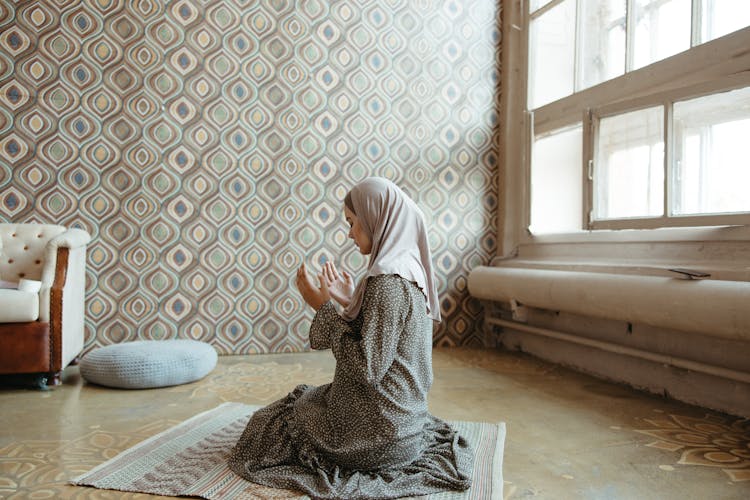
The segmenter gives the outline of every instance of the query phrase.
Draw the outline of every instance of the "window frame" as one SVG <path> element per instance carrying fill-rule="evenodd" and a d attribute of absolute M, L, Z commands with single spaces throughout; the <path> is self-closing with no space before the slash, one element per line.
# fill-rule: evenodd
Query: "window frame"
<path fill-rule="evenodd" d="M 638 230 L 681 227 L 696 227 L 707 228 L 731 225 L 750 225 L 750 213 L 690 215 L 671 215 L 671 163 L 673 155 L 672 120 L 672 106 L 674 102 L 750 86 L 750 27 L 692 47 L 688 50 L 585 89 L 532 110 L 528 109 L 529 73 L 530 53 L 529 49 L 530 21 L 564 1 L 554 0 L 532 15 L 527 12 L 520 12 L 523 42 L 517 55 L 523 77 L 516 80 L 524 88 L 518 89 L 524 98 L 521 107 L 527 122 L 523 159 L 525 187 L 524 229 L 529 236 L 530 212 L 531 147 L 535 138 L 569 127 L 583 119 L 583 210 L 581 225 L 582 231 L 633 229 Z M 664 214 L 659 217 L 643 217 L 623 219 L 593 220 L 593 175 L 596 126 L 600 118 L 652 106 L 664 106 L 665 153 L 664 158 Z M 693 44 L 701 24 L 694 18 L 692 24 Z M 524 2 L 510 2 L 520 4 L 521 9 L 525 8 Z"/>
<path fill-rule="evenodd" d="M 662 138 L 666 136 L 665 132 L 667 116 L 666 107 L 659 104 L 644 104 L 637 107 L 629 106 L 622 109 L 619 105 L 612 110 L 605 109 L 591 112 L 589 119 L 592 121 L 589 142 L 589 149 L 583 151 L 584 162 L 586 166 L 587 174 L 586 185 L 592 194 L 586 198 L 591 200 L 591 205 L 584 207 L 584 211 L 587 215 L 583 222 L 583 227 L 590 229 L 617 229 L 611 225 L 624 222 L 628 223 L 632 221 L 655 221 L 663 219 L 663 217 L 649 216 L 638 216 L 630 218 L 623 217 L 608 219 L 594 219 L 596 195 L 596 175 L 604 175 L 597 168 L 597 158 L 599 150 L 598 134 L 601 120 L 607 118 L 658 107 L 663 107 L 662 132 Z M 642 140 L 641 145 L 651 148 L 655 147 L 646 140 Z M 662 162 L 662 170 L 666 164 L 666 157 Z M 666 148 L 666 138 L 663 142 Z M 667 188 L 665 183 L 663 189 Z"/>
<path fill-rule="evenodd" d="M 673 135 L 673 107 L 676 102 L 716 94 L 750 86 L 750 78 L 733 75 L 704 84 L 666 91 L 642 98 L 605 105 L 595 110 L 591 110 L 590 120 L 592 121 L 588 148 L 583 151 L 584 163 L 588 172 L 586 189 L 590 190 L 591 194 L 587 198 L 591 204 L 584 207 L 588 215 L 583 222 L 583 228 L 592 230 L 607 229 L 651 229 L 663 227 L 705 227 L 735 225 L 750 225 L 750 212 L 732 213 L 678 215 L 670 214 L 672 203 L 672 177 L 674 172 L 671 167 L 674 155 L 675 139 Z M 613 219 L 593 219 L 594 176 L 596 169 L 596 135 L 599 119 L 656 106 L 662 106 L 664 110 L 664 180 L 663 215 L 656 217 L 645 217 Z"/>

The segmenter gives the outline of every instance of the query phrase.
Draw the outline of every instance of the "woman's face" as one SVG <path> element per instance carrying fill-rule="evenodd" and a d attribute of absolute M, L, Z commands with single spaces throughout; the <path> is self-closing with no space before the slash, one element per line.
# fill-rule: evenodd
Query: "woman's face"
<path fill-rule="evenodd" d="M 344 207 L 345 211 L 345 217 L 347 222 L 350 226 L 350 230 L 348 234 L 348 237 L 354 240 L 355 244 L 359 247 L 360 252 L 364 255 L 370 255 L 372 248 L 372 240 L 362 226 L 360 221 L 356 215 L 347 207 Z"/>

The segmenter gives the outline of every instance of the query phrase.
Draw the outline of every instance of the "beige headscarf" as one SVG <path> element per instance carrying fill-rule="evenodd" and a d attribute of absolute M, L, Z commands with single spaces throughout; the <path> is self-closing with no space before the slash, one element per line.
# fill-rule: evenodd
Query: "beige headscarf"
<path fill-rule="evenodd" d="M 428 315 L 435 321 L 440 321 L 440 310 L 426 228 L 422 211 L 401 189 L 392 182 L 384 178 L 372 177 L 359 183 L 351 189 L 350 194 L 355 214 L 372 240 L 372 248 L 367 270 L 357 285 L 349 306 L 345 308 L 342 314 L 345 319 L 352 320 L 358 315 L 363 301 L 365 284 L 369 277 L 386 274 L 396 274 L 409 281 L 416 283 L 426 297 Z"/>

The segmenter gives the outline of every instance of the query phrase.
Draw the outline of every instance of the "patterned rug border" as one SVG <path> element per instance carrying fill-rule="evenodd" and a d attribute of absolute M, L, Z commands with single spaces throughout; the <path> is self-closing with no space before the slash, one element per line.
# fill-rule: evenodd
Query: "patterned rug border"
<path fill-rule="evenodd" d="M 231 402 L 225 402 L 213 408 L 197 414 L 171 427 L 135 444 L 119 453 L 113 457 L 90 470 L 69 480 L 70 484 L 81 485 L 86 485 L 82 481 L 86 480 L 87 477 L 92 476 L 112 465 L 112 464 L 125 458 L 132 454 L 137 453 L 140 448 L 148 446 L 155 442 L 160 440 L 170 434 L 174 433 L 179 428 L 203 419 L 208 415 L 217 412 L 222 408 L 236 406 L 247 406 L 252 412 L 262 407 L 259 405 L 245 405 L 241 403 Z"/>
<path fill-rule="evenodd" d="M 200 425 L 217 424 L 217 429 L 221 429 L 262 407 L 262 405 L 251 405 L 235 402 L 226 402 L 197 414 L 192 417 L 134 445 L 85 473 L 70 479 L 69 483 L 78 486 L 89 486 L 93 488 L 145 493 L 170 496 L 164 493 L 110 483 L 112 474 L 120 473 L 123 464 L 133 468 L 137 465 L 149 467 L 164 462 L 161 458 L 153 458 L 149 453 L 143 454 L 144 450 L 151 451 L 169 445 L 174 434 L 184 439 L 186 434 L 194 432 L 203 436 L 213 435 L 216 431 L 205 432 Z M 474 486 L 465 492 L 446 492 L 419 498 L 429 498 L 433 500 L 476 500 L 480 499 L 503 500 L 503 461 L 506 427 L 504 422 L 489 423 L 485 422 L 449 421 L 460 432 L 478 428 L 482 435 L 489 433 L 490 437 L 487 441 L 494 439 L 494 446 L 475 447 L 477 457 L 475 461 Z M 205 498 L 218 499 L 231 492 L 235 492 L 244 485 L 264 491 L 269 491 L 264 487 L 251 483 L 233 474 L 227 474 L 228 467 L 215 467 L 213 471 L 204 475 L 197 483 L 203 485 L 213 472 L 213 484 L 218 488 L 211 488 L 210 496 L 204 496 L 198 490 L 181 492 L 178 496 L 193 495 Z M 483 485 L 490 489 L 481 487 L 481 480 L 488 471 L 492 478 Z M 219 474 L 217 469 L 227 469 Z M 309 498 L 304 495 L 293 498 Z"/>

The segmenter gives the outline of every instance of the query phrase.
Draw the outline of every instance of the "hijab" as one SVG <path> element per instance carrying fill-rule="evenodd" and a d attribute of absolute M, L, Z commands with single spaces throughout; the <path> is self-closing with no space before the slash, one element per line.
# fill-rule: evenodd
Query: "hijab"
<path fill-rule="evenodd" d="M 362 181 L 353 187 L 349 194 L 353 207 L 353 211 L 372 241 L 372 248 L 366 273 L 358 283 L 349 306 L 344 309 L 342 314 L 345 319 L 352 320 L 359 314 L 364 296 L 364 288 L 369 277 L 388 274 L 395 274 L 409 281 L 416 283 L 426 298 L 427 314 L 435 321 L 440 321 L 440 310 L 426 228 L 422 211 L 397 185 L 387 179 L 376 177 L 372 177 Z"/>

